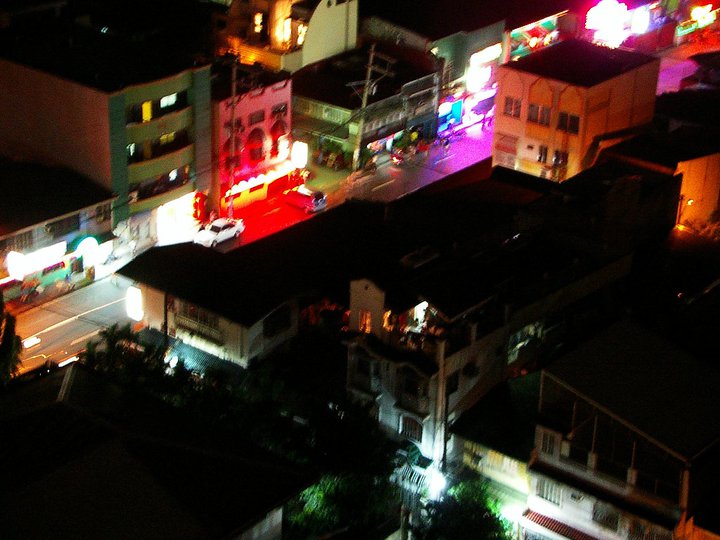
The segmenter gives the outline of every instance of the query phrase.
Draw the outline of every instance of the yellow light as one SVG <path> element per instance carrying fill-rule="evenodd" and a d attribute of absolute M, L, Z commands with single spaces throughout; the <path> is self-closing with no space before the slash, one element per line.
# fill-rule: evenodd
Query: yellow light
<path fill-rule="evenodd" d="M 692 206 L 694 203 L 695 202 L 694 199 L 688 199 L 687 204 L 688 206 Z"/>
<path fill-rule="evenodd" d="M 282 41 L 285 42 L 289 42 L 291 38 L 292 33 L 291 18 L 287 17 L 283 22 L 283 33 L 282 37 L 283 37 Z"/>
<path fill-rule="evenodd" d="M 297 44 L 299 46 L 303 44 L 306 36 L 307 29 L 307 25 L 301 23 L 301 24 L 298 25 L 298 29 Z"/>
<path fill-rule="evenodd" d="M 711 3 L 706 5 L 693 7 L 691 10 L 691 19 L 698 22 L 702 20 L 707 17 L 712 9 Z"/>
<path fill-rule="evenodd" d="M 144 316 L 142 291 L 137 287 L 131 286 L 127 288 L 126 297 L 126 312 L 128 317 L 136 321 L 141 321 Z"/>
<path fill-rule="evenodd" d="M 257 33 L 261 33 L 263 29 L 263 14 L 260 12 L 256 13 L 255 14 L 253 20 L 254 28 L 254 32 Z"/>

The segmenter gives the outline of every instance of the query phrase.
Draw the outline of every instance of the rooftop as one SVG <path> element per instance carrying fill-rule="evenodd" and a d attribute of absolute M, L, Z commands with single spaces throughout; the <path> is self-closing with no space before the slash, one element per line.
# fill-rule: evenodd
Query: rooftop
<path fill-rule="evenodd" d="M 292 75 L 294 94 L 351 110 L 360 109 L 362 98 L 362 84 L 365 80 L 369 55 L 369 46 L 346 52 L 304 67 Z M 394 74 L 382 77 L 376 74 L 372 77 L 376 80 L 375 92 L 368 96 L 368 105 L 399 94 L 404 85 L 432 74 L 438 71 L 429 64 L 429 58 L 421 54 L 408 55 L 410 51 L 391 50 L 386 46 L 378 46 L 375 51 L 397 60 L 390 68 Z M 385 65 L 382 60 L 376 58 L 375 65 L 380 66 Z M 354 91 L 349 83 L 356 83 Z"/>
<path fill-rule="evenodd" d="M 573 5 L 583 8 L 587 5 L 576 0 L 572 2 L 556 0 L 539 0 L 532 2 L 509 2 L 501 0 L 447 0 L 443 3 L 432 0 L 366 0 L 360 3 L 360 17 L 377 16 L 428 38 L 433 41 L 460 32 L 472 32 L 502 20 L 506 21 L 505 28 L 511 30 L 542 19 L 569 9 Z"/>
<path fill-rule="evenodd" d="M 717 389 L 720 385 L 720 372 L 680 350 L 660 336 L 629 320 L 623 320 L 602 331 L 595 337 L 548 367 L 546 374 L 572 389 L 577 394 L 601 407 L 613 416 L 629 424 L 632 428 L 690 461 L 720 437 L 717 419 L 720 414 L 720 403 L 717 399 Z"/>
<path fill-rule="evenodd" d="M 236 75 L 238 84 L 237 93 L 242 94 L 260 88 L 270 86 L 283 81 L 290 80 L 291 74 L 286 71 L 272 71 L 264 68 L 260 65 L 249 66 L 238 62 Z M 231 97 L 232 89 L 232 58 L 229 58 L 224 61 L 217 62 L 213 65 L 212 74 L 212 98 L 215 100 L 224 100 Z"/>
<path fill-rule="evenodd" d="M 115 537 L 196 539 L 223 538 L 258 521 L 306 486 L 308 481 L 282 461 L 247 443 L 231 440 L 221 433 L 198 425 L 174 408 L 150 398 L 125 392 L 77 364 L 14 388 L 0 397 L 0 429 L 3 434 L 5 460 L 0 464 L 3 480 L 0 491 L 6 506 L 0 518 L 4 539 L 51 537 L 61 522 L 65 535 L 80 538 L 106 537 L 109 529 Z"/>
<path fill-rule="evenodd" d="M 656 117 L 663 117 L 698 125 L 713 127 L 720 125 L 720 89 L 694 89 L 662 94 L 656 97 L 655 111 Z"/>
<path fill-rule="evenodd" d="M 605 153 L 612 156 L 626 157 L 638 159 L 655 164 L 662 165 L 674 171 L 679 163 L 715 154 L 720 153 L 720 129 L 707 127 L 683 126 L 669 133 L 649 133 L 637 136 L 622 142 L 607 149 Z"/>
<path fill-rule="evenodd" d="M 66 17 L 49 18 L 41 23 L 36 21 L 28 29 L 20 23 L 0 33 L 0 57 L 105 92 L 114 92 L 129 86 L 162 79 L 203 64 L 199 52 L 203 13 L 200 3 L 187 3 L 181 8 L 174 4 L 162 6 L 165 0 L 155 0 L 150 3 L 135 2 L 95 4 L 92 13 L 73 21 Z M 187 20 L 194 20 L 194 30 Z M 159 20 L 163 21 L 165 28 L 160 26 Z"/>
<path fill-rule="evenodd" d="M 581 87 L 591 87 L 652 62 L 659 63 L 659 59 L 642 53 L 619 49 L 613 49 L 592 44 L 586 41 L 577 39 L 570 39 L 542 49 L 508 64 L 504 64 L 501 68 L 531 73 L 544 78 L 557 80 Z"/>
<path fill-rule="evenodd" d="M 0 160 L 0 219 L 0 237 L 101 203 L 108 202 L 115 198 L 111 192 L 79 174 L 64 168 L 55 168 L 33 163 L 14 162 Z"/>
<path fill-rule="evenodd" d="M 527 462 L 530 458 L 534 445 L 535 423 L 540 392 L 540 373 L 536 372 L 531 374 L 501 382 L 486 394 L 472 407 L 466 411 L 462 415 L 451 427 L 451 431 L 466 440 L 478 443 L 522 462 Z"/>

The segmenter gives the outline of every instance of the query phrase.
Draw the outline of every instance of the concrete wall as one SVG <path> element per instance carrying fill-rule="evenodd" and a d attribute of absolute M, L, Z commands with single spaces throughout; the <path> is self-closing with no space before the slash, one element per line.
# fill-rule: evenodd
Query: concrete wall
<path fill-rule="evenodd" d="M 342 2 L 335 0 L 322 0 L 317 6 L 310 19 L 304 43 L 302 47 L 302 65 L 305 66 L 353 48 L 357 47 L 358 19 L 358 0 L 346 0 Z"/>
<path fill-rule="evenodd" d="M 563 82 L 542 78 L 530 73 L 521 72 L 506 66 L 498 68 L 498 87 L 493 148 L 493 166 L 500 165 L 513 168 L 536 176 L 551 175 L 548 170 L 552 164 L 553 153 L 557 150 L 569 153 L 565 179 L 582 171 L 582 161 L 597 136 L 650 122 L 654 114 L 655 90 L 659 67 L 659 59 L 629 72 L 603 82 L 591 88 L 573 86 Z M 550 125 L 545 126 L 527 121 L 529 103 L 551 107 Z M 559 112 L 566 112 L 580 117 L 579 134 L 573 134 L 557 129 Z M 521 113 L 518 119 L 504 113 L 505 97 L 521 99 Z M 511 138 L 517 138 L 515 159 L 502 149 Z M 548 147 L 547 159 L 544 164 L 538 161 L 540 144 Z"/>
<path fill-rule="evenodd" d="M 109 104 L 110 97 L 106 93 L 2 59 L 0 60 L 0 152 L 9 156 L 63 166 L 74 170 L 113 191 L 111 167 Z"/>

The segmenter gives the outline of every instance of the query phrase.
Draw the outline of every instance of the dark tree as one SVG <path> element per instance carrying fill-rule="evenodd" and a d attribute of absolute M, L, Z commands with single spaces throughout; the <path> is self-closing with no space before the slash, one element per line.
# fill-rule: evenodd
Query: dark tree
<path fill-rule="evenodd" d="M 20 338 L 16 334 L 16 321 L 15 317 L 6 311 L 3 297 L 0 291 L 0 385 L 6 385 L 17 372 L 21 361 L 19 355 L 22 347 Z"/>
<path fill-rule="evenodd" d="M 413 532 L 416 537 L 423 540 L 462 540 L 466 539 L 501 540 L 507 540 L 511 538 L 509 526 L 501 516 L 496 511 L 494 503 L 488 495 L 485 483 L 480 480 L 472 480 L 458 484 L 449 490 L 442 499 L 428 503 L 424 510 L 423 522 L 415 527 Z"/>

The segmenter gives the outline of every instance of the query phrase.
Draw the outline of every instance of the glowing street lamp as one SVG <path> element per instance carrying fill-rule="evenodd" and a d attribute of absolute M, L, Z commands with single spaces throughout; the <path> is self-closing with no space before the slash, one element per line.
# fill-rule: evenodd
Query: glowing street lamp
<path fill-rule="evenodd" d="M 428 469 L 428 497 L 432 500 L 438 500 L 440 497 L 447 484 L 445 476 L 441 471 L 434 466 Z"/>
<path fill-rule="evenodd" d="M 302 169 L 306 167 L 308 160 L 309 151 L 307 143 L 300 141 L 296 141 L 292 144 L 290 160 L 292 164 L 295 169 Z"/>

